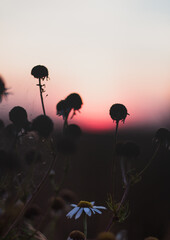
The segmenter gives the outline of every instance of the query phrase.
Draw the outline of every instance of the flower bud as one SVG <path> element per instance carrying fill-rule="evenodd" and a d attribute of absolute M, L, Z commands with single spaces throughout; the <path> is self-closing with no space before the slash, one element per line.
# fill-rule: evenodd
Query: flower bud
<path fill-rule="evenodd" d="M 113 104 L 110 109 L 110 114 L 111 118 L 117 122 L 121 121 L 119 120 L 123 121 L 124 124 L 125 119 L 127 116 L 128 115 L 126 107 L 122 104 L 120 104 L 116 103 L 118 104 Z"/>
<path fill-rule="evenodd" d="M 38 65 L 34 67 L 33 68 L 31 71 L 31 75 L 35 76 L 33 77 L 40 79 L 38 78 L 43 79 L 46 78 L 44 77 L 48 78 L 48 70 L 45 66 L 39 65 Z"/>

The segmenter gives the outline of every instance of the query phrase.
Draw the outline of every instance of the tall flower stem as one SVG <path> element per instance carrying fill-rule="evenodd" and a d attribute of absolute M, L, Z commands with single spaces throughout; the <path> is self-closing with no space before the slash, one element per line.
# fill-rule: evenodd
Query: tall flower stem
<path fill-rule="evenodd" d="M 87 216 L 84 212 L 83 227 L 84 225 L 84 233 L 87 240 Z"/>
<path fill-rule="evenodd" d="M 41 105 L 42 103 L 43 114 L 46 115 L 45 110 L 43 99 L 42 92 L 43 94 L 43 90 L 41 82 L 41 78 L 39 78 L 39 84 L 38 84 L 40 91 Z"/>
<path fill-rule="evenodd" d="M 3 236 L 2 239 L 3 240 L 19 222 L 24 215 L 26 211 L 38 195 L 42 188 L 46 182 L 48 178 L 49 174 L 51 170 L 54 166 L 56 162 L 57 158 L 57 156 L 54 152 L 53 154 L 53 158 L 49 167 L 47 171 L 37 187 L 36 188 L 31 197 L 26 203 L 22 210 L 21 210 L 19 214 L 12 224 L 10 226 Z M 53 146 L 50 147 L 53 148 Z M 51 144 L 52 146 L 52 143 Z"/>

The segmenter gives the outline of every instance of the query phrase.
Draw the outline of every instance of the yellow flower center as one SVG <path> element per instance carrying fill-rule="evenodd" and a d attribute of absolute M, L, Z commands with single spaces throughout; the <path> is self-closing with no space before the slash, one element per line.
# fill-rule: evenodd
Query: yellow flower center
<path fill-rule="evenodd" d="M 93 208 L 93 206 L 90 202 L 86 201 L 80 201 L 77 206 L 80 207 L 85 208 L 83 207 L 89 208 Z"/>

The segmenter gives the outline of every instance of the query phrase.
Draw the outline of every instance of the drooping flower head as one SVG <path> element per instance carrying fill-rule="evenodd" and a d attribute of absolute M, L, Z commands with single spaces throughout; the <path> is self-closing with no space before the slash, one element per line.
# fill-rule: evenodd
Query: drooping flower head
<path fill-rule="evenodd" d="M 51 118 L 45 115 L 39 115 L 39 116 L 35 118 L 32 122 L 32 130 L 37 132 L 41 137 L 48 138 L 52 132 L 54 127 L 53 120 L 52 122 Z"/>
<path fill-rule="evenodd" d="M 169 149 L 170 145 L 170 131 L 168 129 L 164 128 L 159 128 L 161 129 L 158 129 L 153 139 L 153 142 L 157 144 L 159 144 L 163 146 L 164 146 L 164 147 Z"/>
<path fill-rule="evenodd" d="M 97 239 L 98 240 L 116 240 L 115 235 L 111 232 L 107 231 L 109 232 L 102 232 L 98 234 Z"/>
<path fill-rule="evenodd" d="M 63 119 L 67 119 L 69 114 L 71 111 L 72 110 L 73 110 L 73 114 L 71 118 L 76 114 L 76 111 L 79 111 L 83 103 L 81 98 L 79 94 L 75 93 L 73 93 L 69 95 L 64 99 L 66 100 L 61 100 L 57 105 L 56 107 L 57 111 L 57 115 L 62 116 L 63 116 Z"/>
<path fill-rule="evenodd" d="M 75 214 L 75 219 L 78 219 L 81 215 L 84 212 L 86 215 L 91 216 L 92 214 L 93 212 L 93 214 L 97 213 L 101 214 L 102 212 L 98 209 L 106 209 L 105 207 L 101 206 L 95 206 L 94 203 L 96 202 L 80 201 L 77 205 L 75 204 L 71 204 L 72 207 L 75 207 L 66 215 L 68 218 L 72 218 Z"/>
<path fill-rule="evenodd" d="M 48 80 L 48 69 L 44 66 L 40 65 L 36 65 L 38 66 L 33 67 L 31 71 L 31 75 L 32 75 L 36 78 L 45 80 L 43 79 L 47 78 Z"/>
<path fill-rule="evenodd" d="M 2 77 L 0 77 L 0 102 L 1 102 L 3 97 L 7 97 L 8 93 L 7 92 L 7 88 L 5 86 L 4 79 L 3 81 Z"/>
<path fill-rule="evenodd" d="M 56 114 L 63 117 L 64 120 L 67 118 L 70 111 L 70 107 L 69 109 L 67 102 L 65 100 L 61 100 L 61 102 L 60 100 L 56 106 L 57 113 Z"/>
<path fill-rule="evenodd" d="M 86 238 L 84 233 L 78 230 L 75 230 L 71 232 L 68 237 L 67 240 L 85 240 Z"/>
<path fill-rule="evenodd" d="M 50 204 L 52 209 L 57 212 L 60 211 L 62 211 L 65 207 L 65 201 L 60 197 L 52 197 L 50 200 Z"/>
<path fill-rule="evenodd" d="M 117 104 L 113 104 L 110 109 L 110 113 L 109 111 L 111 117 L 113 120 L 114 122 L 114 119 L 117 123 L 121 120 L 124 124 L 125 118 L 126 120 L 127 115 L 129 115 L 127 111 L 127 108 L 122 104 L 121 104 L 115 103 Z"/>

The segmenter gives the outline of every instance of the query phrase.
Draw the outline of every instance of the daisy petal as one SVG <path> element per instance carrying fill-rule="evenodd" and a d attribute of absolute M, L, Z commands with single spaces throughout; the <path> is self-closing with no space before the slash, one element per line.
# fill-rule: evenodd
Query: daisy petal
<path fill-rule="evenodd" d="M 70 211 L 66 216 L 66 217 L 71 218 L 72 218 L 75 213 L 79 210 L 79 207 L 76 207 Z"/>
<path fill-rule="evenodd" d="M 89 208 L 83 208 L 85 213 L 89 216 L 91 216 L 91 212 Z"/>
<path fill-rule="evenodd" d="M 72 207 L 77 207 L 77 205 L 75 204 L 71 204 Z"/>
<path fill-rule="evenodd" d="M 95 213 L 94 208 L 93 210 L 91 207 L 91 209 L 93 213 L 94 215 Z"/>
<path fill-rule="evenodd" d="M 102 212 L 97 209 L 93 209 L 94 211 L 100 214 L 102 214 Z"/>
<path fill-rule="evenodd" d="M 75 217 L 75 219 L 79 218 L 81 215 L 83 211 L 83 208 L 80 208 L 80 209 L 77 213 Z"/>
<path fill-rule="evenodd" d="M 98 209 L 106 209 L 106 207 L 100 206 L 93 206 L 93 208 Z"/>
<path fill-rule="evenodd" d="M 94 201 L 90 202 L 94 207 L 95 202 L 96 201 Z"/>

